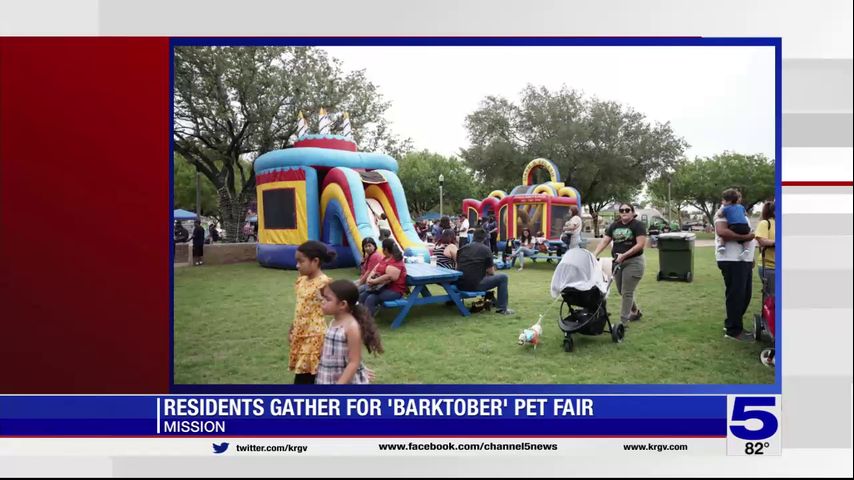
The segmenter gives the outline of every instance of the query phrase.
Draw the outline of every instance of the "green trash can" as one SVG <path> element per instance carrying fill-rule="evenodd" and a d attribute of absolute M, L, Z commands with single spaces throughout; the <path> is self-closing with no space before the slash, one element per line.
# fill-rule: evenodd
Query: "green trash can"
<path fill-rule="evenodd" d="M 657 277 L 657 281 L 666 280 L 673 280 L 690 282 L 693 280 L 694 260 L 694 246 L 696 236 L 692 233 L 678 232 L 680 233 L 666 233 L 658 236 L 658 245 L 660 266 L 660 270 Z"/>

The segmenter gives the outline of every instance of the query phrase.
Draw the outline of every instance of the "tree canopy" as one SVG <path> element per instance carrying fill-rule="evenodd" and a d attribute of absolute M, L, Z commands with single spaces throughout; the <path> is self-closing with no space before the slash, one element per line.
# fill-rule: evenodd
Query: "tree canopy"
<path fill-rule="evenodd" d="M 399 160 L 399 170 L 398 175 L 405 188 L 405 192 L 410 212 L 417 216 L 438 207 L 439 201 L 439 175 L 444 175 L 443 200 L 445 213 L 460 211 L 462 200 L 466 198 L 482 199 L 487 193 L 483 182 L 475 178 L 471 171 L 461 161 L 424 150 L 409 153 Z"/>
<path fill-rule="evenodd" d="M 522 92 L 518 103 L 502 97 L 489 96 L 465 119 L 471 145 L 460 153 L 468 165 L 487 185 L 508 190 L 519 184 L 524 164 L 537 157 L 547 158 L 557 164 L 565 183 L 579 190 L 596 222 L 597 212 L 613 201 L 633 200 L 648 179 L 675 165 L 689 144 L 675 134 L 669 123 L 651 122 L 631 107 L 616 102 L 584 97 L 582 93 L 563 87 L 556 91 L 529 85 Z"/>
<path fill-rule="evenodd" d="M 173 198 L 174 208 L 181 208 L 190 211 L 195 212 L 196 208 L 196 169 L 179 154 L 176 154 L 173 163 Z M 219 213 L 218 200 L 216 190 L 208 178 L 203 176 L 199 181 L 201 206 L 201 215 L 218 217 Z"/>
<path fill-rule="evenodd" d="M 683 202 L 701 211 L 710 224 L 714 222 L 714 215 L 720 205 L 722 191 L 733 187 L 742 193 L 742 204 L 749 213 L 756 204 L 774 197 L 775 171 L 774 161 L 760 154 L 748 155 L 731 152 L 724 152 L 710 158 L 704 157 L 689 161 L 685 160 L 678 163 L 671 174 L 671 198 L 676 202 Z M 667 176 L 663 176 L 650 183 L 650 194 L 660 198 L 667 198 Z"/>
<path fill-rule="evenodd" d="M 174 90 L 174 149 L 204 175 L 216 189 L 219 207 L 228 242 L 237 239 L 238 226 L 255 194 L 255 177 L 251 162 L 258 156 L 270 150 L 285 148 L 296 132 L 298 113 L 302 111 L 310 124 L 316 124 L 316 115 L 321 107 L 331 112 L 349 112 L 355 141 L 372 149 L 398 155 L 409 147 L 409 142 L 392 135 L 383 116 L 388 106 L 373 83 L 367 80 L 364 71 L 344 72 L 339 61 L 329 57 L 323 50 L 307 47 L 180 47 L 175 49 Z"/>

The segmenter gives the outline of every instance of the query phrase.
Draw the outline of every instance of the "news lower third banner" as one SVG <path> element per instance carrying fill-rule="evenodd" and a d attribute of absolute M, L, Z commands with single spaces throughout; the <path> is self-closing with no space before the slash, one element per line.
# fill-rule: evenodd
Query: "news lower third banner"
<path fill-rule="evenodd" d="M 261 396 L 0 396 L 0 437 L 210 437 L 218 439 L 232 437 L 486 437 L 535 438 L 539 437 L 664 438 L 726 438 L 727 451 L 758 450 L 770 454 L 779 451 L 780 397 L 775 395 L 753 396 L 676 396 L 599 395 L 557 396 L 327 395 L 267 395 Z"/>

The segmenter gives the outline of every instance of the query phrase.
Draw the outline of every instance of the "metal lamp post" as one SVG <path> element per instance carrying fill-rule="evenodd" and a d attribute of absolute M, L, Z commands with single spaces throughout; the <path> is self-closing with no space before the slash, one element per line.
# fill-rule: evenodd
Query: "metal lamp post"
<path fill-rule="evenodd" d="M 440 211 L 440 217 L 443 216 L 443 191 L 444 175 L 440 173 L 439 179 L 439 183 L 440 203 L 439 207 Z"/>
<path fill-rule="evenodd" d="M 671 198 L 671 177 L 668 176 L 668 223 L 672 223 L 672 217 Z"/>

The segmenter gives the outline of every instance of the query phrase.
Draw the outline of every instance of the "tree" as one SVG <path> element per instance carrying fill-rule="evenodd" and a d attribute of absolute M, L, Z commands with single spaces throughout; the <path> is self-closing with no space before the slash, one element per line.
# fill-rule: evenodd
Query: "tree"
<path fill-rule="evenodd" d="M 756 204 L 774 196 L 775 174 L 774 162 L 761 154 L 747 155 L 731 152 L 725 152 L 709 158 L 697 158 L 693 161 L 682 161 L 674 169 L 671 187 L 672 198 L 681 200 L 702 212 L 710 224 L 714 224 L 714 215 L 720 205 L 722 191 L 728 188 L 734 188 L 742 192 L 742 204 L 749 213 Z M 651 183 L 651 188 L 659 192 L 662 187 L 662 179 Z M 666 190 L 666 180 L 663 186 Z"/>
<path fill-rule="evenodd" d="M 173 207 L 195 212 L 196 208 L 196 169 L 179 154 L 175 154 L 173 162 Z M 201 215 L 218 217 L 219 213 L 217 194 L 215 188 L 207 177 L 203 176 L 199 182 L 200 187 Z"/>
<path fill-rule="evenodd" d="M 683 224 L 682 218 L 687 216 L 682 213 L 688 205 L 685 199 L 674 197 L 672 183 L 673 179 L 673 172 L 664 172 L 647 184 L 647 193 L 649 202 L 652 206 L 660 211 L 666 216 L 670 216 L 669 221 L 674 221 L 681 225 Z M 668 181 L 670 181 L 670 190 L 668 193 Z"/>
<path fill-rule="evenodd" d="M 471 145 L 460 154 L 476 174 L 483 177 L 487 184 L 495 184 L 497 188 L 511 189 L 520 183 L 521 170 L 526 162 L 538 157 L 544 157 L 554 162 L 562 173 L 564 183 L 578 189 L 594 220 L 594 229 L 598 232 L 598 212 L 612 202 L 635 198 L 648 178 L 673 165 L 688 146 L 683 139 L 675 135 L 669 124 L 651 123 L 640 113 L 619 103 L 586 98 L 580 93 L 565 87 L 553 92 L 545 88 L 529 85 L 522 93 L 518 104 L 501 97 L 487 96 L 476 111 L 467 116 L 466 123 Z"/>
<path fill-rule="evenodd" d="M 296 133 L 298 112 L 303 111 L 310 123 L 316 122 L 316 114 L 322 106 L 331 112 L 349 112 L 355 140 L 369 142 L 372 149 L 389 152 L 399 151 L 409 143 L 391 135 L 382 116 L 390 104 L 383 101 L 375 85 L 368 81 L 363 71 L 343 73 L 339 61 L 329 58 L 324 51 L 305 47 L 183 47 L 175 49 L 174 149 L 211 181 L 216 189 L 220 213 L 226 232 L 226 241 L 236 241 L 247 206 L 255 196 L 255 178 L 252 163 L 256 157 L 271 150 L 285 148 Z"/>
<path fill-rule="evenodd" d="M 476 179 L 463 162 L 424 150 L 410 153 L 400 159 L 398 175 L 401 181 L 406 187 L 406 196 L 409 210 L 415 217 L 439 206 L 439 174 L 444 176 L 443 198 L 444 202 L 443 212 L 457 212 L 465 198 L 471 198 L 482 199 L 487 193 L 482 181 Z"/>

